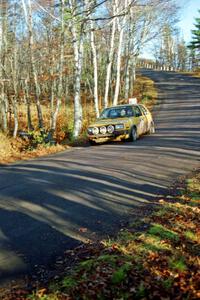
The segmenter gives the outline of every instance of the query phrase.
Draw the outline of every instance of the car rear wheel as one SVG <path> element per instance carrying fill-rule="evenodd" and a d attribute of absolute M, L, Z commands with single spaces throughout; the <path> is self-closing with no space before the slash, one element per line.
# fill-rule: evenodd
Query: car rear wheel
<path fill-rule="evenodd" d="M 155 126 L 153 122 L 151 122 L 150 128 L 147 133 L 150 134 L 154 134 L 155 132 Z"/>
<path fill-rule="evenodd" d="M 137 133 L 137 129 L 134 127 L 132 127 L 130 134 L 130 141 L 135 142 L 136 141 L 138 137 Z"/>

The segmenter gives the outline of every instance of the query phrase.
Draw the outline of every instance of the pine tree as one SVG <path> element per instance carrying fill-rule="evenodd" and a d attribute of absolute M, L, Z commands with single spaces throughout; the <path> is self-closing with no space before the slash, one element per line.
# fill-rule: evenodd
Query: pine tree
<path fill-rule="evenodd" d="M 191 49 L 194 57 L 193 62 L 193 68 L 195 67 L 199 68 L 200 64 L 200 18 L 195 18 L 196 23 L 194 24 L 196 29 L 192 30 L 192 40 L 188 47 Z M 200 13 L 200 9 L 198 12 Z"/>
<path fill-rule="evenodd" d="M 200 52 L 200 18 L 195 18 L 196 23 L 194 24 L 196 28 L 197 29 L 192 30 L 192 40 L 189 46 L 190 48 L 195 49 L 198 51 L 196 52 Z M 199 12 L 200 14 L 200 9 Z"/>

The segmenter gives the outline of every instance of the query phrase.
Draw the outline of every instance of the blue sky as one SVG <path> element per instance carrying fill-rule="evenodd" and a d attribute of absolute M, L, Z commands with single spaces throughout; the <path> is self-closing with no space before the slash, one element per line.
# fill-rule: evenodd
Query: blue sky
<path fill-rule="evenodd" d="M 195 17 L 198 17 L 199 15 L 198 10 L 200 10 L 200 0 L 189 0 L 186 2 L 184 0 L 180 0 L 176 2 L 185 2 L 183 5 L 183 8 L 181 9 L 180 16 L 180 21 L 178 24 L 178 25 L 180 28 L 186 42 L 188 43 L 191 39 L 191 30 L 194 29 Z"/>
<path fill-rule="evenodd" d="M 191 30 L 195 28 L 194 23 L 195 23 L 195 19 L 196 17 L 200 17 L 200 15 L 197 10 L 200 10 L 200 0 L 176 0 L 177 2 L 181 7 L 179 14 L 179 20 L 180 20 L 177 24 L 177 26 L 182 34 L 184 39 L 188 45 L 191 40 Z M 143 50 L 143 52 L 141 55 L 141 57 L 152 59 L 154 58 L 152 52 L 152 45 L 153 43 L 148 44 Z"/>

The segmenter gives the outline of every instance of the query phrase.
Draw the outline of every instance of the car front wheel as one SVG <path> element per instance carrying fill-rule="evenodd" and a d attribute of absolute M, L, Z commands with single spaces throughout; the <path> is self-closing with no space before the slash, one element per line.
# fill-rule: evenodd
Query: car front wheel
<path fill-rule="evenodd" d="M 92 146 L 96 145 L 96 142 L 92 140 L 89 140 L 89 144 Z"/>
<path fill-rule="evenodd" d="M 130 141 L 135 142 L 137 140 L 138 136 L 137 135 L 137 131 L 135 127 L 132 127 L 130 134 Z"/>

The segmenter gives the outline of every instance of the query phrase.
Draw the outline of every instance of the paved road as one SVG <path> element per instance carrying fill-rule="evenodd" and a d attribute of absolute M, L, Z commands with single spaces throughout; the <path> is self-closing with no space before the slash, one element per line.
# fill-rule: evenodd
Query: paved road
<path fill-rule="evenodd" d="M 165 192 L 174 179 L 198 166 L 200 154 L 200 80 L 179 74 L 145 71 L 145 75 L 152 77 L 157 83 L 160 93 L 159 98 L 160 104 L 155 111 L 155 119 L 158 132 L 152 136 L 145 136 L 135 143 L 111 143 L 93 147 L 77 148 L 49 157 L 9 165 L 0 167 L 0 273 L 1 279 L 5 279 L 14 274 L 33 269 L 34 265 L 48 264 L 60 253 L 65 249 L 76 246 L 80 241 L 108 235 L 114 232 L 122 219 L 127 220 L 131 208 L 137 214 L 142 212 L 144 206 L 157 201 L 157 197 Z M 87 232 L 82 232 L 81 228 L 87 228 Z"/>

